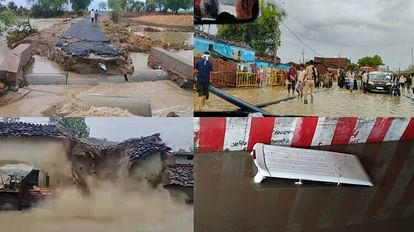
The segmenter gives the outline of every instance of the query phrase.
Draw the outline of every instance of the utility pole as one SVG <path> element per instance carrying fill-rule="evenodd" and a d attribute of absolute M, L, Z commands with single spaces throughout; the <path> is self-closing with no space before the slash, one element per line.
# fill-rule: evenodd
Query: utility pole
<path fill-rule="evenodd" d="M 414 54 L 414 50 L 412 47 L 411 50 L 411 72 L 412 70 L 411 76 L 413 76 L 414 68 L 414 60 L 413 57 L 414 59 L 413 52 Z"/>
<path fill-rule="evenodd" d="M 304 54 L 305 56 L 305 51 L 306 50 L 302 49 L 302 63 L 304 64 L 305 63 L 305 59 Z"/>

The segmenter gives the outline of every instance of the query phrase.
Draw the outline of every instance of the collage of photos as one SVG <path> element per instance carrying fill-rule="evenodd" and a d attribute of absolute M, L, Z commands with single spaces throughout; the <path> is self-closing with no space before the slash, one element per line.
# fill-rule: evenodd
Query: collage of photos
<path fill-rule="evenodd" d="M 384 0 L 172 0 L 0 0 L 0 232 L 230 232 L 362 232 L 414 231 L 414 34 L 410 27 L 414 19 L 414 2 L 403 0 L 388 1 Z"/>

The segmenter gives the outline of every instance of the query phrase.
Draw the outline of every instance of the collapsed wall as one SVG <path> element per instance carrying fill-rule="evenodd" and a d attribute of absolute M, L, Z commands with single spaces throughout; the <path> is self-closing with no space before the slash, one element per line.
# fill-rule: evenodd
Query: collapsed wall
<path fill-rule="evenodd" d="M 187 165 L 184 170 L 178 166 L 173 165 L 167 166 L 165 161 L 171 154 L 171 148 L 164 143 L 158 134 L 126 140 L 120 143 L 109 142 L 98 139 L 78 139 L 63 129 L 53 125 L 41 125 L 19 122 L 8 123 L 0 122 L 0 137 L 18 137 L 46 139 L 60 138 L 66 141 L 67 147 L 66 160 L 69 164 L 71 172 L 67 174 L 78 187 L 88 194 L 90 187 L 88 183 L 89 179 L 109 181 L 119 181 L 120 179 L 141 180 L 145 179 L 153 186 L 163 183 L 165 185 L 179 185 L 188 187 L 193 185 L 193 167 Z M 144 176 L 136 176 L 137 171 L 142 169 L 148 172 L 141 174 Z"/>

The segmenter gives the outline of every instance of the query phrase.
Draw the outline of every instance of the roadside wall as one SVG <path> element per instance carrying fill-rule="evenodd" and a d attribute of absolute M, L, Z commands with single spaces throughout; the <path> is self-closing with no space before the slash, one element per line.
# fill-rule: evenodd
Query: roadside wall
<path fill-rule="evenodd" d="M 414 141 L 414 118 L 404 118 L 382 117 L 374 118 L 340 117 L 333 118 L 323 117 L 271 117 L 267 118 L 197 118 L 194 126 L 195 130 L 195 148 L 202 152 L 234 151 L 243 150 L 251 150 L 255 143 L 261 143 L 297 147 L 311 147 L 365 143 L 370 143 L 392 141 Z"/>

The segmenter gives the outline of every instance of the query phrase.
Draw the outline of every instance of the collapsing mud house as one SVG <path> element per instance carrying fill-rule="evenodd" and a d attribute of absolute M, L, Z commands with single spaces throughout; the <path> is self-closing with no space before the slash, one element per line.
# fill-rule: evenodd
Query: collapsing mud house
<path fill-rule="evenodd" d="M 54 169 L 48 174 L 66 176 L 69 172 L 73 182 L 79 186 L 87 188 L 86 178 L 91 177 L 101 180 L 113 180 L 126 177 L 132 180 L 145 179 L 154 185 L 162 182 L 165 187 L 170 186 L 193 187 L 193 164 L 178 164 L 168 161 L 172 159 L 171 149 L 161 140 L 159 133 L 144 137 L 129 139 L 120 143 L 116 143 L 98 139 L 79 139 L 72 136 L 63 130 L 53 125 L 38 125 L 26 123 L 8 123 L 0 122 L 0 154 L 1 160 L 10 160 L 28 162 L 43 169 Z"/>

